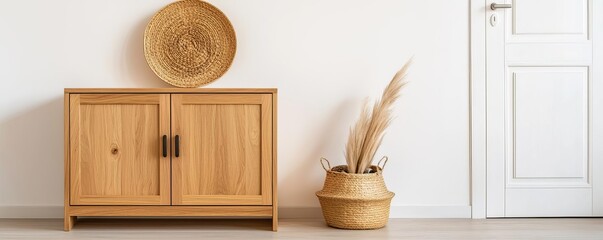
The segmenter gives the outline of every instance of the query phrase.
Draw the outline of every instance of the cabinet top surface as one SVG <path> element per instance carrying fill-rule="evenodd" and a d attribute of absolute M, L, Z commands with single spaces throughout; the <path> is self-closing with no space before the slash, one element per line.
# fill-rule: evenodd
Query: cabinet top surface
<path fill-rule="evenodd" d="M 64 92 L 67 93 L 276 93 L 278 89 L 274 88 L 65 88 Z"/>

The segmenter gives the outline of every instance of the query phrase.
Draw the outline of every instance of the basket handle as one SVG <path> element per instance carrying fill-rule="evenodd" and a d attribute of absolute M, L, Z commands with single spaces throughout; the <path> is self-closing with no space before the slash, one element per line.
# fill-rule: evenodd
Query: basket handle
<path fill-rule="evenodd" d="M 388 161 L 388 157 L 386 156 L 384 156 L 377 164 L 377 165 L 380 169 L 381 173 L 383 171 Z M 380 164 L 383 162 L 383 165 Z"/>
<path fill-rule="evenodd" d="M 320 160 L 321 166 L 322 166 L 324 170 L 328 172 L 331 168 L 330 162 L 328 161 L 329 160 L 323 157 L 322 156 Z M 324 162 L 326 161 L 328 168 L 325 167 Z"/>

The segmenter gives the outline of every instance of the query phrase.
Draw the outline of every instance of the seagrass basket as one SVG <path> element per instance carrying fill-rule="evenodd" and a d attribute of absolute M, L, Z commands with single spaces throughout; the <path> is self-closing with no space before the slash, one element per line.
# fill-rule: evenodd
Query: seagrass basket
<path fill-rule="evenodd" d="M 386 156 L 383 166 L 379 167 L 381 160 L 377 166 L 371 166 L 372 173 L 358 174 L 351 174 L 346 172 L 347 166 L 344 165 L 331 168 L 328 160 L 322 158 L 321 163 L 326 171 L 326 177 L 323 189 L 315 194 L 319 199 L 324 217 L 327 224 L 332 227 L 346 229 L 376 229 L 384 227 L 388 223 L 391 199 L 394 197 L 394 193 L 387 190 L 383 179 L 382 172 L 384 166 L 387 161 Z M 324 166 L 324 161 L 327 162 L 328 168 Z"/>

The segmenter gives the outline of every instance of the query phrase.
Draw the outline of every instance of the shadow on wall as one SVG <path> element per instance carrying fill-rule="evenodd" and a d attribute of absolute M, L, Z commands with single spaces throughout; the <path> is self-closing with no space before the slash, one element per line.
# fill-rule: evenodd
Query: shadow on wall
<path fill-rule="evenodd" d="M 340 149 L 343 155 L 343 146 L 335 146 L 332 144 L 341 142 L 340 135 L 341 128 L 348 129 L 348 123 L 342 126 L 341 116 L 345 116 L 349 113 L 354 111 L 358 107 L 356 101 L 349 100 L 343 101 L 332 110 L 328 116 L 323 119 L 321 128 L 310 132 L 319 132 L 320 134 L 310 142 L 300 145 L 301 146 L 307 146 L 305 154 L 296 156 L 294 159 L 285 159 L 279 158 L 280 165 L 285 162 L 295 171 L 279 178 L 280 193 L 287 192 L 287 198 L 294 199 L 298 202 L 315 202 L 318 206 L 318 200 L 314 193 L 322 189 L 322 185 L 326 174 L 320 165 L 320 157 L 329 152 L 333 152 L 332 148 Z M 342 156 L 338 156 L 339 159 L 333 159 L 330 164 L 341 163 Z M 282 186 L 299 186 L 299 188 L 291 189 L 282 189 Z M 298 214 L 308 214 L 308 216 L 316 216 L 311 213 L 295 213 Z M 282 205 L 285 201 L 278 200 Z M 315 170 L 320 168 L 320 172 Z"/>
<path fill-rule="evenodd" d="M 153 15 L 149 16 L 141 19 L 130 32 L 131 32 L 122 50 L 122 55 L 120 58 L 120 64 L 124 83 L 125 82 L 129 82 L 132 87 L 173 87 L 162 80 L 151 70 L 145 58 L 144 51 L 144 34 L 146 27 Z"/>
<path fill-rule="evenodd" d="M 0 186 L 2 190 L 0 197 L 0 202 L 4 205 L 62 205 L 63 199 L 63 97 L 58 97 L 37 106 L 0 120 L 0 167 Z"/>

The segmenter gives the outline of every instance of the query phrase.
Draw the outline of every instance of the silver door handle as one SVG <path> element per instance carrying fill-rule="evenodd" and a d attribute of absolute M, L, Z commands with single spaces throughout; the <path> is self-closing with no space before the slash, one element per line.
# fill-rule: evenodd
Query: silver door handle
<path fill-rule="evenodd" d="M 492 3 L 490 6 L 492 10 L 495 10 L 499 8 L 512 8 L 512 4 L 506 4 Z"/>

